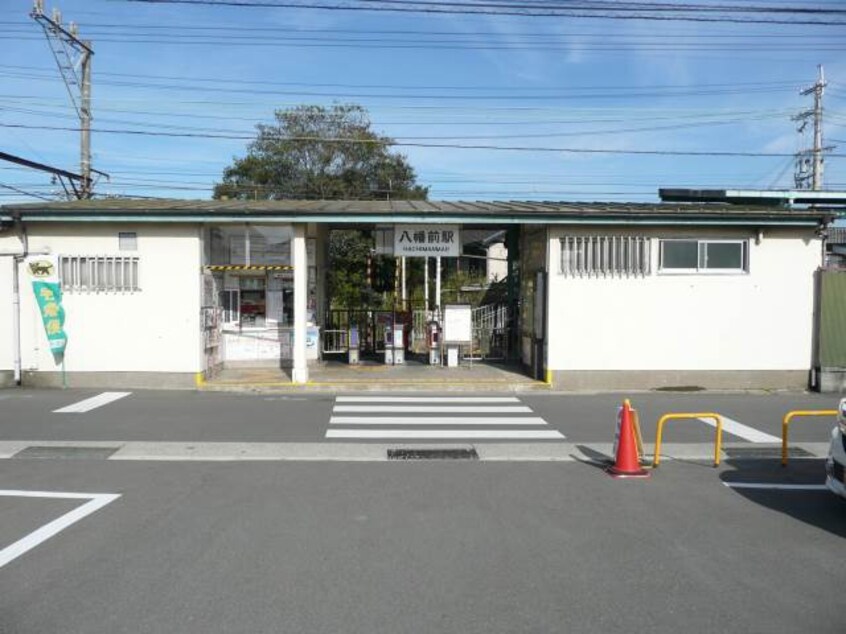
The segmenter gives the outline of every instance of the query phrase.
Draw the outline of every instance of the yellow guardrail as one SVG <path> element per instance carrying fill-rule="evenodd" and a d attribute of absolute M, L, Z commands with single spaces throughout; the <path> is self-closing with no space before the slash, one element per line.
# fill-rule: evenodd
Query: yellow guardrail
<path fill-rule="evenodd" d="M 782 437 L 781 460 L 782 466 L 786 466 L 788 461 L 788 427 L 793 418 L 798 417 L 833 416 L 838 416 L 838 410 L 795 410 L 787 413 L 784 417 L 782 423 Z"/>
<path fill-rule="evenodd" d="M 664 424 L 670 420 L 693 419 L 693 420 L 706 418 L 715 420 L 716 426 L 714 467 L 719 466 L 721 457 L 722 429 L 723 423 L 722 417 L 719 414 L 710 412 L 702 413 L 669 413 L 662 416 L 657 422 L 656 440 L 652 468 L 658 467 L 660 463 L 660 454 L 662 441 L 663 429 Z"/>

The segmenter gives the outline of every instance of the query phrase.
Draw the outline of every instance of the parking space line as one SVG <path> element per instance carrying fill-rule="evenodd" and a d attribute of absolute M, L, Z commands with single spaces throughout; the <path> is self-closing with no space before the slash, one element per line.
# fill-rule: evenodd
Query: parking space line
<path fill-rule="evenodd" d="M 729 488 L 744 489 L 775 490 L 827 490 L 826 484 L 790 484 L 768 483 L 727 482 L 722 483 Z"/>
<path fill-rule="evenodd" d="M 1 550 L 0 551 L 0 569 L 4 566 L 80 520 L 102 508 L 118 498 L 120 494 L 83 493 L 11 490 L 0 490 L 0 496 L 51 499 L 87 499 L 87 502 L 39 528 Z"/>
<path fill-rule="evenodd" d="M 756 443 L 781 443 L 781 438 L 776 436 L 770 435 L 720 414 L 723 421 L 723 431 L 751 442 Z M 714 420 L 702 418 L 701 421 L 713 427 L 717 426 Z"/>
<path fill-rule="evenodd" d="M 104 392 L 96 396 L 77 402 L 54 411 L 54 413 L 84 413 L 107 404 L 128 396 L 132 392 Z"/>

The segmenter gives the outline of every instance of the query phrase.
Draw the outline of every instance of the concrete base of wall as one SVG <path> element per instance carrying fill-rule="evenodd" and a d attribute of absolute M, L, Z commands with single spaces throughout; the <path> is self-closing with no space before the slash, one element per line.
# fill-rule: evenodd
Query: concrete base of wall
<path fill-rule="evenodd" d="M 0 388 L 15 387 L 14 374 L 14 370 L 0 370 Z"/>
<path fill-rule="evenodd" d="M 823 393 L 846 393 L 846 368 L 820 368 L 817 373 L 817 389 Z"/>
<path fill-rule="evenodd" d="M 222 362 L 221 367 L 224 369 L 240 369 L 263 368 L 270 368 L 289 369 L 293 367 L 293 360 L 258 360 L 244 361 L 232 360 Z M 318 365 L 322 362 L 318 359 L 308 359 L 307 364 L 309 367 Z"/>
<path fill-rule="evenodd" d="M 187 389 L 196 387 L 196 373 L 155 372 L 68 372 L 66 376 L 67 387 L 78 388 L 171 389 Z M 62 372 L 36 372 L 30 371 L 23 373 L 22 384 L 27 387 L 45 387 L 54 388 L 63 386 Z"/>
<path fill-rule="evenodd" d="M 698 389 L 731 390 L 774 389 L 808 389 L 810 370 L 769 371 L 765 370 L 738 371 L 734 370 L 716 371 L 629 370 L 625 371 L 573 370 L 551 370 L 553 388 L 570 391 L 611 391 L 685 388 Z"/>

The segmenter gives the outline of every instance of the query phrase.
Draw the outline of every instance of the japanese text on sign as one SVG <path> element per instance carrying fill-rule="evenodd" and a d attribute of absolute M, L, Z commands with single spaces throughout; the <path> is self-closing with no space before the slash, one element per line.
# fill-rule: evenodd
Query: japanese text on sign
<path fill-rule="evenodd" d="M 396 225 L 394 229 L 394 256 L 431 256 L 460 257 L 461 249 L 460 231 L 458 225 Z"/>

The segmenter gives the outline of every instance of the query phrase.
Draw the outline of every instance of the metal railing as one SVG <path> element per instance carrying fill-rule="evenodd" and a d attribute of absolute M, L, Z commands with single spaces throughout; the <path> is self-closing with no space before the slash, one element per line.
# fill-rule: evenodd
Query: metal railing
<path fill-rule="evenodd" d="M 511 311 L 507 305 L 501 304 L 490 304 L 477 307 L 472 312 L 472 329 L 473 341 L 471 345 L 463 347 L 463 358 L 475 360 L 504 360 L 509 358 L 511 335 Z"/>
<path fill-rule="evenodd" d="M 325 330 L 323 333 L 323 354 L 343 354 L 348 352 L 349 342 L 349 334 L 347 330 Z"/>

